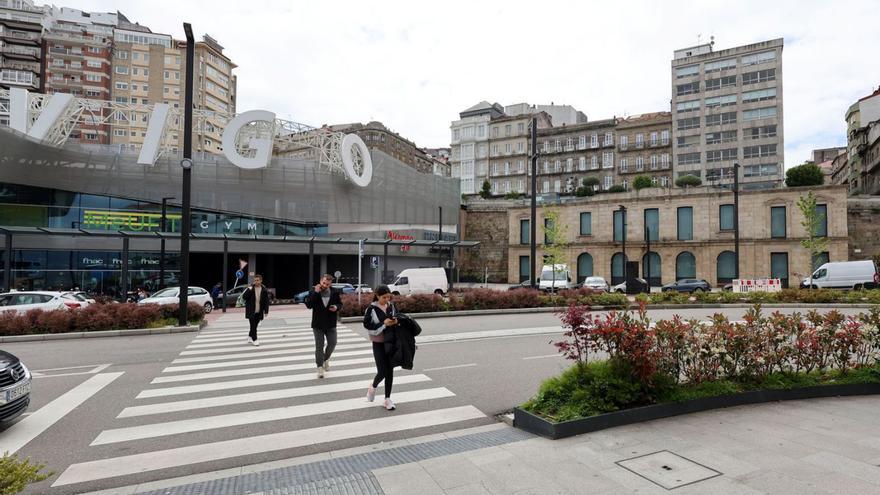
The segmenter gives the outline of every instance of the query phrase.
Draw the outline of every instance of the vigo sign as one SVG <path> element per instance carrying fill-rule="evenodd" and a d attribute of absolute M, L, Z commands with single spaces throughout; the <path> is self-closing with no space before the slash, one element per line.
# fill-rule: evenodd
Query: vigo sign
<path fill-rule="evenodd" d="M 360 187 L 368 187 L 372 178 L 372 161 L 368 148 L 359 136 L 310 127 L 299 123 L 276 119 L 275 113 L 264 110 L 252 110 L 236 115 L 228 115 L 196 109 L 194 120 L 214 129 L 222 122 L 222 152 L 229 162 L 242 169 L 257 169 L 269 167 L 274 149 L 293 151 L 304 149 L 314 150 L 320 165 L 332 172 L 342 175 Z M 180 132 L 172 123 L 184 120 L 180 109 L 172 108 L 167 104 L 140 105 L 76 98 L 69 94 L 59 93 L 50 95 L 32 94 L 22 88 L 8 89 L 10 123 L 11 128 L 43 143 L 59 146 L 65 142 L 73 130 L 79 125 L 95 126 L 99 125 L 136 127 L 144 136 L 137 162 L 143 165 L 154 165 L 163 152 L 167 151 L 169 134 Z M 132 118 L 134 114 L 145 115 L 143 119 Z M 0 90 L 0 99 L 7 95 L 5 90 Z M 140 124 L 141 120 L 148 122 L 145 129 Z"/>

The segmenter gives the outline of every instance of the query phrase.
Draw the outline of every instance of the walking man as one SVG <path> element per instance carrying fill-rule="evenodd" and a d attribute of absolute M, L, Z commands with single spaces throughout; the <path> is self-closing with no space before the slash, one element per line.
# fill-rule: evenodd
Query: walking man
<path fill-rule="evenodd" d="M 317 285 L 312 288 L 305 300 L 306 307 L 312 310 L 312 318 L 311 323 L 315 341 L 315 356 L 318 378 L 323 378 L 325 373 L 330 369 L 329 361 L 337 342 L 337 333 L 336 329 L 338 312 L 342 307 L 340 292 L 332 289 L 333 276 L 325 273 Z"/>
<path fill-rule="evenodd" d="M 259 346 L 257 338 L 257 328 L 259 323 L 269 311 L 269 299 L 268 292 L 262 284 L 262 276 L 258 274 L 254 276 L 253 285 L 247 288 L 242 295 L 245 307 L 245 315 L 250 324 L 250 329 L 248 342 L 255 346 Z"/>

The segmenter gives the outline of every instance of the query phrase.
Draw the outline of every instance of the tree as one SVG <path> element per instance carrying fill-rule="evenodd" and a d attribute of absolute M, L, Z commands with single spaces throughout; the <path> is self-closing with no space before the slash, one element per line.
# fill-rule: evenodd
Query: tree
<path fill-rule="evenodd" d="M 625 192 L 626 190 L 624 186 L 619 184 L 610 187 L 607 191 L 609 193 L 614 193 Z"/>
<path fill-rule="evenodd" d="M 813 289 L 812 274 L 816 268 L 815 263 L 817 256 L 826 250 L 830 241 L 826 236 L 820 235 L 820 229 L 825 221 L 825 215 L 818 211 L 816 198 L 811 190 L 806 196 L 801 196 L 797 202 L 797 206 L 803 217 L 801 224 L 807 233 L 807 237 L 801 240 L 801 245 L 810 253 L 810 288 Z"/>
<path fill-rule="evenodd" d="M 633 187 L 636 191 L 646 188 L 653 187 L 654 184 L 650 176 L 646 175 L 639 175 L 634 179 L 633 183 Z"/>
<path fill-rule="evenodd" d="M 551 291 L 555 293 L 556 269 L 557 265 L 565 264 L 566 260 L 565 256 L 567 248 L 566 236 L 567 232 L 567 225 L 560 221 L 560 213 L 558 209 L 554 207 L 544 207 L 543 210 L 545 243 L 543 248 L 545 263 L 551 265 L 551 269 L 553 274 L 551 284 Z"/>
<path fill-rule="evenodd" d="M 813 163 L 807 161 L 807 163 L 791 168 L 786 173 L 786 178 L 785 182 L 787 187 L 810 186 L 815 186 L 824 184 L 824 175 L 821 169 Z"/>
<path fill-rule="evenodd" d="M 600 184 L 600 180 L 596 177 L 585 177 L 582 181 L 583 186 L 588 187 L 594 188 Z"/>
<path fill-rule="evenodd" d="M 595 193 L 593 187 L 582 186 L 578 188 L 577 188 L 574 194 L 578 197 L 582 197 L 593 196 Z"/>
<path fill-rule="evenodd" d="M 699 177 L 691 175 L 686 175 L 678 178 L 675 182 L 676 186 L 685 188 L 692 187 L 696 187 L 701 185 L 702 181 Z"/>
<path fill-rule="evenodd" d="M 489 181 L 488 180 L 484 180 L 480 193 L 479 193 L 481 198 L 486 199 L 490 199 L 492 196 L 491 189 L 491 185 Z"/>

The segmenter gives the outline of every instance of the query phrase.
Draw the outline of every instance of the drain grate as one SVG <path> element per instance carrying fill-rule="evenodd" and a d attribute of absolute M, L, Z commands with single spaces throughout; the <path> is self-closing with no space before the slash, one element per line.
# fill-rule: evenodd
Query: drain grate
<path fill-rule="evenodd" d="M 669 451 L 665 450 L 616 462 L 619 466 L 668 490 L 674 489 L 699 482 L 722 475 L 720 472 Z"/>

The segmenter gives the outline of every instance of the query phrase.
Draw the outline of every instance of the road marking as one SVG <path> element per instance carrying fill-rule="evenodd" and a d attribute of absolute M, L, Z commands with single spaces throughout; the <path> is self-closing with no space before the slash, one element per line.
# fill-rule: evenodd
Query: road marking
<path fill-rule="evenodd" d="M 268 338 L 258 338 L 259 343 L 269 343 L 294 342 L 314 342 L 314 338 L 311 334 L 307 336 L 299 337 L 293 337 L 271 336 Z M 202 344 L 196 343 L 189 344 L 185 349 L 190 350 L 202 350 L 211 348 L 215 348 L 234 345 L 239 339 L 231 339 L 230 341 L 206 343 Z M 246 336 L 240 340 L 242 343 L 246 343 Z M 357 336 L 357 334 L 351 334 L 350 336 Z M 344 334 L 342 336 L 349 336 Z"/>
<path fill-rule="evenodd" d="M 366 390 L 367 382 L 363 380 L 356 381 L 283 389 L 206 398 L 127 407 L 116 418 L 132 417 L 217 407 L 225 407 L 229 405 L 294 398 L 363 389 Z M 427 382 L 431 379 L 423 374 L 395 376 L 394 385 Z"/>
<path fill-rule="evenodd" d="M 536 356 L 524 357 L 523 360 L 530 360 L 543 359 L 548 358 L 561 357 L 561 355 L 557 353 L 556 354 L 552 354 Z"/>
<path fill-rule="evenodd" d="M 242 332 L 247 333 L 249 330 L 249 326 L 245 323 L 244 325 L 237 327 L 219 330 L 213 330 L 210 326 L 198 333 L 198 336 L 204 336 L 208 337 L 213 336 L 219 337 L 226 336 L 233 336 Z M 278 330 L 295 331 L 311 331 L 311 326 L 296 326 L 284 325 L 286 326 L 259 327 L 257 331 L 274 331 Z"/>
<path fill-rule="evenodd" d="M 216 335 L 198 336 L 193 339 L 192 343 L 204 343 L 224 341 L 235 340 L 241 339 L 243 337 L 247 337 L 249 333 L 249 329 L 242 329 L 242 330 L 231 335 L 226 335 L 214 336 Z M 264 330 L 260 329 L 258 332 L 258 337 L 263 337 L 279 335 L 285 335 L 301 337 L 314 335 L 312 331 L 286 330 Z"/>
<path fill-rule="evenodd" d="M 91 365 L 86 365 L 65 367 L 34 370 L 30 370 L 33 372 L 42 372 L 61 371 L 77 369 L 89 368 L 93 368 L 92 372 L 94 372 L 94 369 L 97 369 L 103 366 L 106 368 L 110 364 L 89 364 Z"/>
<path fill-rule="evenodd" d="M 565 330 L 560 326 L 551 326 L 547 327 L 535 327 L 511 329 L 490 330 L 482 331 L 447 334 L 439 334 L 423 336 L 417 338 L 417 343 L 422 344 L 442 342 L 450 342 L 501 337 L 524 336 L 532 335 L 555 334 L 561 333 Z"/>
<path fill-rule="evenodd" d="M 377 407 L 375 403 L 368 402 L 364 396 L 354 398 L 274 408 L 166 422 L 156 423 L 102 431 L 90 445 L 92 446 L 161 437 L 180 434 L 274 421 L 299 418 L 323 414 L 336 413 Z M 396 404 L 452 397 L 456 395 L 444 387 L 442 387 L 396 393 L 394 397 Z"/>
<path fill-rule="evenodd" d="M 62 418 L 124 373 L 124 372 L 98 374 L 88 379 L 31 414 L 22 420 L 0 433 L 0 452 L 14 453 L 24 446 Z"/>
<path fill-rule="evenodd" d="M 253 346 L 245 342 L 240 346 L 235 346 L 223 348 L 218 348 L 204 349 L 188 351 L 184 350 L 178 355 L 183 356 L 189 356 L 235 352 L 251 352 L 256 353 L 268 350 L 287 348 L 293 348 L 314 347 L 314 341 L 310 343 L 306 341 L 282 343 L 271 343 L 265 344 L 261 342 L 261 347 Z M 362 337 L 352 338 L 339 339 L 338 342 L 364 342 L 367 340 Z"/>
<path fill-rule="evenodd" d="M 206 372 L 182 375 L 156 377 L 152 380 L 151 384 L 169 383 L 196 380 L 219 378 L 246 375 L 271 373 L 311 369 L 315 371 L 316 367 L 314 363 L 302 363 L 289 365 L 258 367 L 247 369 L 240 369 Z M 333 367 L 369 363 L 375 362 L 373 357 L 367 357 L 365 358 L 359 358 L 343 360 L 333 360 Z"/>
<path fill-rule="evenodd" d="M 315 380 L 315 372 L 310 372 L 302 374 L 275 376 L 237 380 L 196 385 L 179 386 L 144 390 L 137 395 L 136 399 L 187 394 L 221 390 L 287 383 Z M 327 378 L 355 376 L 376 373 L 375 366 L 353 369 L 335 370 L 328 374 Z"/>
<path fill-rule="evenodd" d="M 461 368 L 478 366 L 476 363 L 472 363 L 468 364 L 454 365 L 442 367 L 428 368 L 421 370 L 424 372 L 443 370 Z"/>
<path fill-rule="evenodd" d="M 138 474 L 163 469 L 242 456 L 333 442 L 392 432 L 449 424 L 464 421 L 486 418 L 485 414 L 472 406 L 457 407 L 410 414 L 388 416 L 383 418 L 243 438 L 124 456 L 70 465 L 54 483 L 53 487 L 134 474 Z"/>
<path fill-rule="evenodd" d="M 252 354 L 263 357 L 267 356 L 286 355 L 309 353 L 314 353 L 314 345 L 304 344 L 294 348 L 275 350 L 269 350 L 277 347 L 262 346 L 258 348 Z M 251 356 L 247 353 L 239 353 L 235 353 L 189 358 L 180 358 L 173 360 L 170 364 L 174 365 L 177 364 L 207 362 L 228 360 L 243 359 Z M 355 339 L 341 339 L 337 341 L 336 350 L 341 350 L 361 348 L 368 343 L 362 337 Z"/>
<path fill-rule="evenodd" d="M 287 356 L 222 362 L 169 367 L 165 368 L 161 373 L 167 373 L 189 371 L 204 369 L 213 369 L 275 363 L 295 361 L 306 361 L 315 359 L 314 350 L 304 352 L 302 355 Z M 334 358 L 361 355 L 372 355 L 373 351 L 371 347 L 368 348 L 362 345 L 359 350 L 336 352 L 332 355 Z"/>

